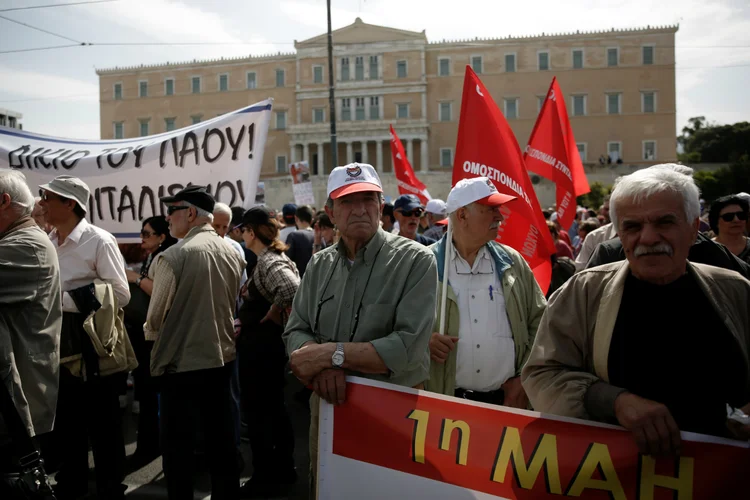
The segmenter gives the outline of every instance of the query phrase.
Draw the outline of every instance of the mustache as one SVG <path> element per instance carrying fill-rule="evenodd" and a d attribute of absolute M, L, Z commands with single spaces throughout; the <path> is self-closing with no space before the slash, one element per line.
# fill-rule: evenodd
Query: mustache
<path fill-rule="evenodd" d="M 635 247 L 634 253 L 635 257 L 639 257 L 643 255 L 656 254 L 665 254 L 669 256 L 673 256 L 673 250 L 672 246 L 666 243 L 660 243 L 653 245 L 649 246 L 645 245 L 639 245 Z"/>

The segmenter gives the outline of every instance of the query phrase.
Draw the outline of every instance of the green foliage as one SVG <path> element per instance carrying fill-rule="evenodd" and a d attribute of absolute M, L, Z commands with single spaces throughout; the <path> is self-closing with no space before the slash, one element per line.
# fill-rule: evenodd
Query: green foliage
<path fill-rule="evenodd" d="M 709 204 L 718 197 L 741 192 L 750 192 L 750 156 L 746 154 L 727 167 L 712 172 L 706 171 L 695 172 L 694 177 L 695 181 L 701 191 L 701 195 Z"/>
<path fill-rule="evenodd" d="M 750 122 L 741 122 L 730 125 L 720 125 L 708 123 L 704 116 L 689 118 L 689 125 L 682 129 L 682 134 L 677 139 L 679 144 L 683 147 L 684 151 L 678 158 L 685 163 L 723 163 L 738 162 L 742 156 L 750 154 Z"/>
<path fill-rule="evenodd" d="M 584 195 L 577 197 L 577 201 L 578 205 L 590 208 L 590 209 L 597 210 L 603 204 L 605 197 L 611 193 L 612 189 L 612 185 L 606 186 L 600 182 L 597 181 L 590 184 L 590 192 Z"/>

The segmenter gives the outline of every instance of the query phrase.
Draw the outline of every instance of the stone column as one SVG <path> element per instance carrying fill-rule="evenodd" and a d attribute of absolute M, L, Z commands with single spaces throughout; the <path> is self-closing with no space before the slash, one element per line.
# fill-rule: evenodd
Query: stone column
<path fill-rule="evenodd" d="M 368 151 L 368 140 L 364 140 L 360 142 L 361 146 L 362 154 L 362 162 L 368 164 L 369 164 Z"/>
<path fill-rule="evenodd" d="M 289 163 L 295 163 L 297 160 L 297 144 L 292 142 L 291 147 L 291 151 Z"/>
<path fill-rule="evenodd" d="M 376 169 L 379 174 L 383 174 L 383 144 L 381 140 L 376 140 Z"/>
<path fill-rule="evenodd" d="M 428 147 L 428 143 L 426 138 L 422 138 L 420 141 L 421 165 L 421 171 L 425 172 L 429 170 Z"/>
<path fill-rule="evenodd" d="M 413 147 L 414 139 L 408 139 L 407 142 L 407 157 L 410 164 L 413 168 Z"/>
<path fill-rule="evenodd" d="M 318 175 L 323 176 L 326 170 L 325 170 L 324 147 L 324 143 L 321 142 L 317 144 L 318 158 Z"/>
<path fill-rule="evenodd" d="M 310 158 L 309 160 L 309 143 L 305 142 L 307 143 L 303 143 L 303 149 L 302 160 L 300 161 L 307 161 L 309 165 Z"/>
<path fill-rule="evenodd" d="M 353 143 L 350 141 L 346 143 L 346 159 L 347 157 L 346 163 L 348 164 L 353 162 Z"/>

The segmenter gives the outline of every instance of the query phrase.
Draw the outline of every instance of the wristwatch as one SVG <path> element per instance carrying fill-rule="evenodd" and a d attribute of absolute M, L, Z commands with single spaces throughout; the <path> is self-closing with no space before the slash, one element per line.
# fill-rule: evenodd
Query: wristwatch
<path fill-rule="evenodd" d="M 135 281 L 136 286 L 140 287 L 140 283 L 142 282 L 143 278 L 142 276 L 139 276 Z"/>
<path fill-rule="evenodd" d="M 342 368 L 345 359 L 344 352 L 344 348 L 343 343 L 337 343 L 335 351 L 332 356 L 332 363 L 333 367 L 338 368 Z"/>

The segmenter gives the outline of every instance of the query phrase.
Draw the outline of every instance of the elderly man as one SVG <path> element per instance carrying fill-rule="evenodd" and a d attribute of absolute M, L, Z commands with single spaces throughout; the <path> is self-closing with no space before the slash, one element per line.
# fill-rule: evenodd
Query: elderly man
<path fill-rule="evenodd" d="M 213 496 L 217 498 L 239 498 L 239 473 L 236 456 L 236 439 L 230 381 L 234 369 L 235 351 L 233 316 L 245 261 L 234 249 L 220 239 L 211 224 L 215 201 L 203 186 L 190 186 L 172 196 L 160 199 L 166 204 L 171 235 L 182 240 L 160 254 L 151 267 L 154 285 L 144 332 L 147 340 L 155 340 L 151 361 L 151 375 L 161 377 L 161 422 L 163 462 L 169 499 L 193 498 L 195 433 L 194 422 L 199 422 L 204 436 L 210 471 Z"/>
<path fill-rule="evenodd" d="M 126 487 L 123 483 L 125 451 L 118 395 L 124 380 L 121 373 L 100 374 L 100 359 L 95 352 L 84 324 L 93 309 L 91 286 L 97 279 L 111 287 L 118 309 L 126 306 L 130 300 L 130 292 L 125 271 L 125 264 L 114 236 L 99 227 L 89 224 L 85 217 L 90 193 L 88 186 L 78 178 L 62 174 L 40 187 L 41 201 L 45 219 L 54 229 L 49 236 L 58 256 L 62 289 L 63 324 L 61 334 L 60 357 L 64 367 L 60 372 L 60 383 L 55 434 L 64 457 L 58 474 L 56 490 L 62 498 L 82 496 L 88 492 L 88 441 L 90 437 L 94 456 L 97 492 L 101 498 L 123 498 Z M 85 376 L 77 376 L 79 360 L 83 360 Z M 119 370 L 128 370 L 131 366 L 120 366 Z"/>
<path fill-rule="evenodd" d="M 628 260 L 592 268 L 576 275 L 550 299 L 529 360 L 523 370 L 523 384 L 534 407 L 539 411 L 571 417 L 617 423 L 631 431 L 641 453 L 660 455 L 680 453 L 680 430 L 719 436 L 728 436 L 726 404 L 739 408 L 750 401 L 750 378 L 747 367 L 750 344 L 750 283 L 735 272 L 687 261 L 687 256 L 698 232 L 699 192 L 692 178 L 667 169 L 644 169 L 618 180 L 611 198 L 611 217 L 618 230 Z M 750 426 L 731 427 L 734 435 L 748 438 Z"/>
<path fill-rule="evenodd" d="M 55 250 L 47 235 L 38 227 L 31 214 L 34 206 L 34 199 L 23 174 L 18 171 L 0 170 L 0 284 L 0 370 L 2 381 L 10 390 L 23 423 L 32 437 L 52 430 L 56 411 L 59 375 L 59 348 L 62 313 L 59 266 Z M 0 473 L 18 472 L 10 460 L 19 458 L 8 443 L 8 432 L 1 417 L 0 420 Z"/>
<path fill-rule="evenodd" d="M 405 194 L 398 197 L 394 203 L 394 216 L 399 225 L 399 236 L 414 240 L 423 245 L 428 246 L 436 241 L 426 237 L 418 233 L 421 218 L 424 214 L 424 207 L 417 196 L 409 194 Z"/>
<path fill-rule="evenodd" d="M 423 234 L 424 237 L 432 239 L 436 241 L 444 236 L 446 227 L 444 224 L 437 224 L 446 218 L 447 214 L 447 205 L 443 200 L 437 199 L 430 199 L 425 206 L 425 215 L 428 225 L 428 229 Z"/>
<path fill-rule="evenodd" d="M 520 382 L 521 369 L 527 358 L 546 304 L 545 298 L 528 265 L 518 252 L 494 241 L 503 218 L 500 207 L 516 198 L 498 193 L 491 181 L 484 177 L 460 180 L 448 195 L 447 206 L 453 241 L 448 246 L 447 235 L 430 248 L 435 254 L 438 268 L 439 294 L 443 291 L 443 281 L 447 279 L 446 334 L 432 333 L 430 348 L 432 363 L 427 389 L 439 393 L 492 404 L 528 408 L 528 401 Z M 435 325 L 440 325 L 442 310 L 438 309 Z M 440 295 L 437 301 L 440 306 L 442 299 Z"/>
<path fill-rule="evenodd" d="M 311 398 L 310 452 L 312 481 L 317 470 L 317 437 L 319 396 L 334 405 L 345 401 L 345 375 L 353 374 L 409 387 L 421 387 L 429 374 L 429 354 L 427 348 L 433 323 L 437 280 L 435 260 L 430 250 L 409 239 L 387 233 L 379 227 L 383 203 L 381 182 L 372 165 L 355 163 L 333 169 L 329 177 L 326 212 L 342 233 L 339 243 L 314 254 L 293 303 L 291 315 L 284 333 L 292 371 L 305 384 L 312 384 L 315 393 Z"/>

